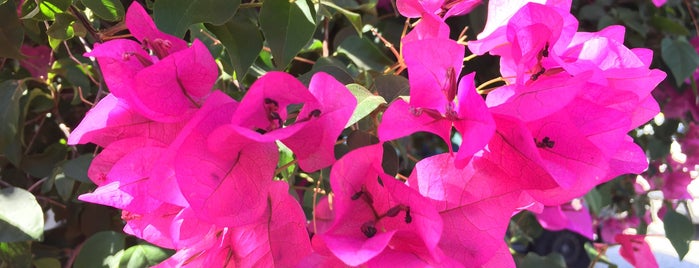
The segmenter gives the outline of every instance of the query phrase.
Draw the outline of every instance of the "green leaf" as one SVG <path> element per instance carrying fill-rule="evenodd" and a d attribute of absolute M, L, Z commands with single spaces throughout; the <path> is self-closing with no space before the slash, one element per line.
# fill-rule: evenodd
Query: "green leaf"
<path fill-rule="evenodd" d="M 294 160 L 293 153 L 290 149 L 280 142 L 276 142 L 279 148 L 279 154 L 278 167 L 282 168 L 281 167 L 290 163 Z M 282 170 L 280 175 L 286 180 L 288 181 L 296 168 L 296 164 L 292 164 Z"/>
<path fill-rule="evenodd" d="M 65 203 L 71 197 L 75 181 L 69 178 L 64 174 L 63 170 L 60 166 L 55 168 L 50 178 L 50 179 L 55 186 L 58 194 Z"/>
<path fill-rule="evenodd" d="M 25 57 L 20 53 L 20 48 L 23 42 L 24 36 L 24 29 L 18 18 L 14 1 L 9 1 L 11 2 L 0 5 L 0 57 L 20 59 Z"/>
<path fill-rule="evenodd" d="M 257 25 L 241 16 L 235 16 L 233 19 L 220 26 L 207 25 L 207 28 L 220 40 L 227 52 L 229 61 L 232 65 L 238 79 L 240 80 L 247 74 L 250 67 L 255 61 L 263 47 L 263 39 Z"/>
<path fill-rule="evenodd" d="M 30 90 L 28 94 L 22 97 L 21 106 L 24 107 L 23 115 L 26 116 L 30 112 L 38 113 L 45 112 L 53 108 L 54 104 L 53 100 L 50 94 L 39 88 L 35 88 Z"/>
<path fill-rule="evenodd" d="M 662 59 L 670 69 L 678 86 L 682 85 L 687 78 L 692 75 L 699 65 L 699 56 L 693 46 L 687 42 L 687 40 L 683 38 L 674 39 L 674 40 L 669 37 L 665 37 L 661 43 L 661 51 Z"/>
<path fill-rule="evenodd" d="M 603 204 L 603 199 L 601 194 L 596 188 L 592 188 L 584 197 L 584 199 L 588 206 L 590 211 L 591 212 L 595 215 L 598 215 L 602 207 L 603 207 L 607 204 Z"/>
<path fill-rule="evenodd" d="M 690 219 L 683 215 L 678 213 L 673 208 L 668 208 L 663 220 L 666 237 L 668 238 L 678 254 L 681 261 L 689 251 L 689 245 L 694 235 L 694 227 Z"/>
<path fill-rule="evenodd" d="M 379 106 L 382 104 L 387 104 L 383 97 L 375 95 L 362 86 L 357 84 L 348 84 L 347 87 L 357 100 L 357 105 L 349 121 L 345 127 L 347 127 L 355 123 L 371 113 Z"/>
<path fill-rule="evenodd" d="M 30 267 L 32 258 L 31 246 L 31 242 L 27 241 L 23 242 L 10 243 L 0 242 L 0 267 L 19 268 L 26 267 Z"/>
<path fill-rule="evenodd" d="M 373 43 L 368 38 L 356 36 L 349 36 L 339 46 L 336 53 L 345 55 L 359 68 L 365 70 L 373 70 L 382 72 L 389 66 L 393 64 L 391 60 Z"/>
<path fill-rule="evenodd" d="M 27 191 L 16 187 L 9 187 L 0 190 L 0 241 L 5 242 L 13 242 L 29 240 L 41 240 L 43 236 L 44 221 L 43 212 L 34 195 Z"/>
<path fill-rule="evenodd" d="M 19 157 L 14 154 L 9 154 L 8 150 L 12 144 L 19 144 L 20 142 L 18 135 L 19 131 L 18 127 L 20 114 L 20 100 L 25 89 L 24 85 L 14 80 L 9 80 L 0 83 L 0 152 L 4 153 L 8 158 L 12 162 L 16 165 L 19 161 Z"/>
<path fill-rule="evenodd" d="M 88 8 L 93 11 L 95 15 L 105 20 L 112 21 L 118 21 L 122 19 L 125 15 L 125 11 L 124 7 L 120 1 L 110 0 L 81 0 L 82 3 Z"/>
<path fill-rule="evenodd" d="M 52 38 L 59 40 L 67 40 L 75 36 L 75 33 L 72 25 L 77 19 L 73 15 L 65 13 L 56 14 L 54 23 L 47 29 L 47 35 Z"/>
<path fill-rule="evenodd" d="M 63 165 L 63 171 L 65 175 L 71 178 L 79 181 L 88 183 L 92 181 L 87 177 L 87 171 L 94 157 L 90 154 L 84 154 L 72 160 L 66 161 Z"/>
<path fill-rule="evenodd" d="M 209 23 L 217 25 L 221 25 L 230 19 L 234 15 L 240 4 L 240 0 L 169 0 L 165 1 L 156 1 L 154 5 L 153 12 L 154 21 L 161 31 L 180 37 L 184 36 L 189 26 L 196 23 Z"/>
<path fill-rule="evenodd" d="M 528 268 L 534 268 L 547 267 L 552 268 L 556 267 L 565 268 L 566 266 L 565 260 L 562 255 L 556 253 L 552 253 L 546 256 L 540 256 L 533 252 L 529 252 L 525 257 L 517 261 L 517 267 Z"/>
<path fill-rule="evenodd" d="M 39 178 L 47 177 L 51 175 L 56 164 L 59 163 L 65 159 L 68 151 L 67 146 L 59 143 L 53 143 L 40 154 L 31 155 L 24 158 L 20 164 L 20 168 L 32 176 Z"/>
<path fill-rule="evenodd" d="M 592 243 L 588 242 L 584 244 L 584 248 L 590 260 L 597 260 L 597 262 L 607 264 L 607 267 L 612 268 L 617 268 L 617 265 L 611 262 L 607 256 L 602 254 L 596 249 Z"/>
<path fill-rule="evenodd" d="M 148 267 L 153 266 L 157 264 L 170 257 L 174 252 L 170 250 L 163 249 L 153 245 L 147 244 L 139 244 L 131 247 L 125 250 L 122 255 L 119 263 L 119 267 L 132 268 Z"/>
<path fill-rule="evenodd" d="M 114 259 L 114 255 L 120 252 L 124 247 L 125 235 L 112 231 L 104 231 L 95 234 L 88 238 L 84 243 L 74 263 L 74 268 L 86 268 L 109 267 L 109 263 Z"/>
<path fill-rule="evenodd" d="M 56 14 L 60 14 L 66 11 L 70 6 L 73 0 L 40 0 L 38 1 L 25 1 L 25 3 L 22 7 L 22 14 L 27 14 L 21 18 L 24 19 L 32 19 L 42 21 L 51 20 L 55 20 Z"/>
<path fill-rule="evenodd" d="M 409 81 L 405 77 L 394 75 L 383 75 L 375 78 L 374 81 L 374 86 L 379 95 L 383 97 L 387 102 L 391 102 L 400 96 L 405 96 L 409 95 Z"/>
<path fill-rule="evenodd" d="M 691 35 L 688 29 L 679 23 L 672 20 L 668 18 L 656 15 L 651 18 L 650 22 L 653 26 L 657 28 L 663 32 L 667 32 L 676 34 L 681 35 Z"/>
<path fill-rule="evenodd" d="M 353 27 L 357 32 L 360 37 L 362 34 L 362 29 L 363 25 L 360 14 L 347 10 L 329 1 L 321 1 L 320 3 L 323 5 L 327 6 L 334 9 L 340 13 L 347 18 Z"/>
<path fill-rule="evenodd" d="M 42 258 L 34 260 L 32 264 L 37 268 L 61 268 L 61 264 L 59 260 L 55 258 L 50 258 L 46 257 L 48 258 Z"/>
<path fill-rule="evenodd" d="M 261 28 L 272 52 L 274 63 L 278 69 L 285 69 L 289 64 L 293 58 L 311 39 L 316 27 L 315 12 L 312 4 L 307 0 L 298 0 L 291 2 L 287 0 L 265 0 L 261 9 L 259 19 Z"/>

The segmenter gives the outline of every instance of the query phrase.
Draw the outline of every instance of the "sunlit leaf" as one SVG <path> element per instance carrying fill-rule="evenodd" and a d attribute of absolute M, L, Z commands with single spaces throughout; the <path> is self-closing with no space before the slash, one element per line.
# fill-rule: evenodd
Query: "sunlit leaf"
<path fill-rule="evenodd" d="M 111 21 L 115 21 L 119 20 L 124 17 L 125 11 L 121 1 L 109 0 L 80 0 L 84 5 L 89 8 L 99 17 L 106 20 Z"/>
<path fill-rule="evenodd" d="M 166 259 L 173 254 L 172 250 L 163 249 L 153 245 L 147 244 L 141 244 L 130 247 L 124 251 L 119 262 L 119 267 L 131 268 L 148 267 L 153 266 L 161 262 Z"/>
<path fill-rule="evenodd" d="M 381 104 L 387 104 L 383 97 L 374 95 L 365 88 L 360 85 L 356 84 L 351 84 L 346 86 L 350 90 L 357 100 L 357 106 L 350 119 L 346 126 L 347 127 L 355 123 L 371 113 Z"/>
<path fill-rule="evenodd" d="M 12 242 L 28 240 L 41 240 L 43 236 L 44 220 L 42 210 L 33 194 L 20 188 L 12 187 L 0 189 L 0 241 L 5 242 Z"/>

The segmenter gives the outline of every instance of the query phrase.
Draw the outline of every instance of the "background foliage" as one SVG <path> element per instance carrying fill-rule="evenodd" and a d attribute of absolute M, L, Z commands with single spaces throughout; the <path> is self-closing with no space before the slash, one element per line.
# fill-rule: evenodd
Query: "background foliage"
<path fill-rule="evenodd" d="M 86 171 L 92 158 L 100 149 L 93 145 L 66 146 L 67 136 L 92 106 L 108 92 L 95 61 L 82 56 L 96 44 L 127 34 L 123 23 L 125 8 L 131 1 L 103 0 L 0 0 L 0 267 L 143 267 L 156 264 L 173 253 L 121 233 L 123 223 L 118 210 L 77 201 L 76 196 L 94 189 L 95 185 L 87 178 Z M 285 70 L 307 83 L 314 72 L 327 72 L 349 87 L 359 101 L 358 112 L 350 121 L 359 127 L 345 132 L 347 142 L 336 147 L 337 157 L 351 149 L 375 142 L 376 116 L 394 99 L 409 92 L 407 79 L 394 68 L 397 61 L 394 50 L 398 44 L 407 19 L 397 15 L 391 2 L 372 0 L 295 1 L 185 0 L 151 1 L 140 1 L 148 8 L 160 29 L 189 41 L 202 40 L 217 60 L 221 71 L 216 87 L 239 100 L 256 78 L 270 70 Z M 663 120 L 655 120 L 631 134 L 651 158 L 651 167 L 643 177 L 652 182 L 651 189 L 660 189 L 667 184 L 667 167 L 672 166 L 671 147 L 683 140 L 699 113 L 696 73 L 699 62 L 695 39 L 699 33 L 696 17 L 699 12 L 699 2 L 672 0 L 658 8 L 650 1 L 591 1 L 574 1 L 573 12 L 581 22 L 581 30 L 596 31 L 614 23 L 627 26 L 626 45 L 654 49 L 654 66 L 668 72 L 668 79 L 654 93 L 666 112 Z M 646 232 L 649 191 L 636 191 L 636 176 L 623 176 L 597 188 L 584 198 L 598 222 L 622 213 L 641 220 L 635 226 L 640 234 Z M 431 135 L 422 134 L 384 145 L 398 150 L 386 150 L 384 169 L 390 174 L 409 175 L 416 160 L 448 149 Z M 526 251 L 534 249 L 543 232 L 532 216 L 523 214 L 513 218 L 509 238 L 514 248 L 525 249 L 518 253 L 520 266 L 561 265 L 565 256 L 539 257 Z M 683 199 L 666 197 L 664 203 L 666 232 L 680 256 L 684 256 L 695 231 L 690 219 L 674 210 L 687 205 Z M 323 170 L 316 174 L 304 174 L 292 164 L 279 175 L 297 185 L 297 194 L 309 216 L 316 196 L 328 187 L 311 179 L 330 172 Z M 455 40 L 461 30 L 472 40 L 485 24 L 485 4 L 468 15 L 448 19 Z M 477 71 L 477 84 L 498 76 L 497 58 L 483 55 L 465 66 L 465 72 Z M 586 248 L 594 260 L 605 261 L 590 244 Z M 292 155 L 283 153 L 279 163 L 287 163 Z M 552 250 L 540 250 L 539 255 L 547 255 Z"/>

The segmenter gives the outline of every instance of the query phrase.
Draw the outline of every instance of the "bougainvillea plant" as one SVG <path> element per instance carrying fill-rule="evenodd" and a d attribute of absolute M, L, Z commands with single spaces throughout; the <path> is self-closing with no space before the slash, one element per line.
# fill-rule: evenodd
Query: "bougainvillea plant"
<path fill-rule="evenodd" d="M 14 267 L 96 266 L 219 267 L 515 267 L 544 262 L 579 265 L 557 248 L 541 251 L 541 230 L 566 231 L 582 238 L 588 261 L 603 262 L 606 245 L 619 243 L 621 255 L 632 264 L 657 265 L 644 236 L 652 215 L 648 196 L 660 189 L 667 200 L 658 213 L 666 220 L 666 233 L 682 259 L 688 250 L 690 219 L 675 211 L 691 198 L 686 188 L 696 175 L 698 130 L 695 124 L 697 53 L 678 11 L 694 13 L 694 5 L 651 0 L 632 8 L 599 2 L 497 0 L 397 1 L 174 1 L 11 1 L 1 1 L 0 56 L 3 60 L 0 99 L 2 106 L 0 226 L 0 261 Z M 654 12 L 652 25 L 630 23 L 628 12 L 645 15 L 649 8 Z M 595 8 L 602 8 L 604 21 L 590 26 Z M 647 44 L 631 38 L 638 34 L 663 39 Z M 28 216 L 16 216 L 19 206 Z"/>

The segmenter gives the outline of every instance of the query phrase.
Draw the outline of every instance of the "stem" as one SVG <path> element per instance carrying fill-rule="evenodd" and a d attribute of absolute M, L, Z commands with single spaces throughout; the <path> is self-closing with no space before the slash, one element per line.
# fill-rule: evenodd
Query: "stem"
<path fill-rule="evenodd" d="M 484 88 L 495 83 L 502 82 L 506 82 L 503 77 L 498 77 L 493 79 L 492 79 L 478 86 L 476 89 L 479 93 L 480 94 L 486 94 L 491 90 L 486 91 L 482 89 Z"/>
<path fill-rule="evenodd" d="M 280 173 L 289 167 L 297 163 L 298 162 L 297 159 L 295 159 L 287 163 L 280 167 L 275 170 L 275 175 L 279 174 Z"/>
<path fill-rule="evenodd" d="M 258 2 L 254 3 L 243 3 L 239 5 L 239 9 L 248 8 L 255 8 L 262 7 L 262 4 L 264 3 Z"/>
<path fill-rule="evenodd" d="M 33 190 L 44 182 L 49 178 L 47 177 L 44 178 L 36 182 L 27 189 L 28 192 L 32 192 Z"/>
<path fill-rule="evenodd" d="M 687 7 L 689 13 L 691 18 L 692 18 L 692 21 L 695 28 L 696 33 L 699 35 L 699 24 L 698 26 L 697 20 L 694 14 L 690 1 L 686 0 L 684 1 L 683 1 Z"/>
<path fill-rule="evenodd" d="M 100 37 L 96 30 L 82 14 L 82 13 L 73 6 L 71 4 L 70 9 L 71 13 L 74 15 L 87 30 L 92 37 L 96 40 L 100 42 L 104 41 Z"/>
<path fill-rule="evenodd" d="M 475 54 L 472 54 L 468 56 L 463 59 L 464 62 L 467 62 L 477 57 L 479 55 Z"/>

